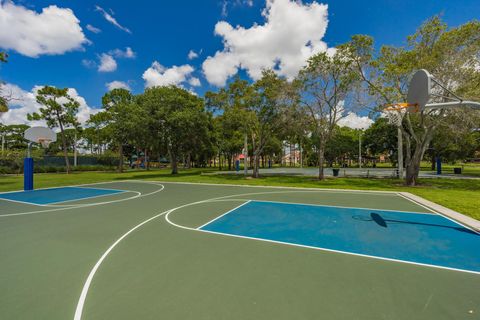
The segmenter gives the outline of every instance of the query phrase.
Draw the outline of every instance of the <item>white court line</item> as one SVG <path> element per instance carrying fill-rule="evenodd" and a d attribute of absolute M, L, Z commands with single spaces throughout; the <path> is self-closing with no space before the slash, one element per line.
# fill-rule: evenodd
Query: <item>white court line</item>
<path fill-rule="evenodd" d="M 383 195 L 387 196 L 396 195 L 399 191 L 374 190 L 367 190 L 345 189 L 324 188 L 320 187 L 317 188 L 313 187 L 298 187 L 290 186 L 292 187 L 284 186 L 268 186 L 241 184 L 217 184 L 211 183 L 189 182 L 180 182 L 168 181 L 154 180 L 160 183 L 171 184 L 180 184 L 195 185 L 218 186 L 238 187 L 253 188 L 261 188 L 282 189 L 307 190 L 318 191 L 328 193 L 354 193 L 361 194 L 359 193 Z"/>
<path fill-rule="evenodd" d="M 77 201 L 86 200 L 94 198 L 109 196 L 117 194 L 119 194 L 127 192 L 133 192 L 140 193 L 136 191 L 127 190 L 107 189 L 84 188 L 86 189 L 105 190 L 120 191 L 114 193 L 98 195 L 96 196 L 92 196 L 81 198 L 68 200 L 53 202 L 47 204 L 43 204 L 25 201 L 10 199 L 6 198 L 2 198 L 0 193 L 0 200 L 17 203 L 30 205 L 34 206 L 45 207 L 54 207 L 63 206 L 62 203 Z M 60 187 L 62 188 L 57 188 L 60 189 L 65 189 L 69 187 Z M 74 206 L 72 205 L 66 204 L 65 206 Z"/>
<path fill-rule="evenodd" d="M 215 218 L 200 226 L 195 229 L 200 229 L 205 226 L 217 220 L 231 212 L 232 212 L 247 204 L 251 202 L 253 200 L 247 200 L 247 201 L 232 209 Z"/>
<path fill-rule="evenodd" d="M 436 215 L 436 213 L 426 212 L 405 211 L 397 210 L 386 209 L 374 208 L 368 208 L 352 206 L 353 207 L 346 206 L 324 205 L 320 204 L 300 203 L 295 202 L 277 201 L 273 201 L 257 199 L 241 199 L 237 198 L 233 200 L 244 201 L 262 202 L 271 203 L 288 204 L 306 206 L 325 207 L 329 208 L 352 209 L 357 209 L 369 211 L 381 211 L 390 212 L 407 213 L 427 215 Z"/>
<path fill-rule="evenodd" d="M 128 191 L 137 193 L 137 195 L 131 197 L 120 199 L 108 201 L 89 204 L 82 204 L 75 206 L 63 207 L 51 209 L 43 210 L 30 211 L 17 213 L 7 214 L 0 215 L 0 218 L 2 218 L 14 216 L 18 216 L 34 214 L 38 213 L 51 212 L 57 211 L 74 209 L 101 205 L 114 203 L 126 201 L 135 199 L 151 195 L 160 192 L 164 190 L 165 186 L 161 184 L 149 183 L 155 185 L 160 186 L 160 188 L 152 192 L 147 193 L 143 194 L 137 191 Z M 135 181 L 138 182 L 140 181 Z"/>
<path fill-rule="evenodd" d="M 67 185 L 50 187 L 36 188 L 33 190 L 44 190 L 62 188 L 73 187 L 77 187 L 93 185 L 106 184 L 111 183 L 122 182 L 135 181 L 139 181 L 137 180 L 120 180 L 116 181 L 111 181 L 95 182 L 82 184 L 72 185 Z M 7 194 L 9 193 L 22 192 L 26 190 L 14 190 L 12 191 L 8 191 L 0 192 L 0 194 Z"/>
<path fill-rule="evenodd" d="M 430 264 L 421 263 L 404 260 L 364 254 L 356 253 L 345 251 L 332 249 L 321 247 L 317 247 L 286 242 L 259 238 L 232 234 L 205 230 L 197 228 L 193 228 L 181 225 L 175 223 L 170 220 L 170 214 L 180 208 L 174 208 L 168 212 L 165 216 L 165 220 L 172 225 L 179 228 L 194 231 L 220 235 L 230 237 L 240 238 L 273 243 L 305 248 L 350 255 L 363 257 L 394 262 L 421 266 L 441 269 L 453 271 L 469 273 L 476 274 L 480 274 L 480 272 L 470 270 L 455 268 L 441 266 Z M 209 200 L 206 202 L 214 202 L 218 201 L 214 199 L 213 200 Z M 228 213 L 232 212 L 234 210 L 230 210 Z"/>
<path fill-rule="evenodd" d="M 104 194 L 93 196 L 88 197 L 84 198 L 74 199 L 62 201 L 54 202 L 50 203 L 50 205 L 63 205 L 63 203 L 65 203 L 77 201 L 87 200 L 95 198 L 110 196 L 124 193 L 128 192 L 132 192 L 141 193 L 137 191 L 128 190 L 110 189 L 94 189 L 97 190 L 106 190 L 117 191 L 114 193 Z M 69 206 L 71 205 L 66 204 Z M 95 188 L 90 188 L 93 189 Z"/>
<path fill-rule="evenodd" d="M 203 232 L 208 233 L 214 233 L 203 230 L 197 230 L 197 229 L 176 224 L 169 219 L 170 213 L 182 208 L 198 204 L 219 201 L 224 201 L 221 199 L 226 199 L 225 201 L 239 201 L 235 199 L 227 199 L 232 197 L 265 194 L 273 193 L 302 192 L 302 191 L 291 190 L 289 191 L 282 191 L 247 193 L 230 195 L 203 200 L 185 204 L 169 210 L 160 213 L 138 224 L 126 232 L 109 247 L 95 264 L 88 275 L 81 292 L 74 315 L 74 320 L 81 320 L 84 306 L 90 286 L 97 271 L 110 252 L 123 240 L 134 231 L 149 222 L 163 215 L 168 223 L 175 227 L 191 231 Z M 470 273 L 479 274 L 479 272 L 465 270 L 418 263 L 366 255 L 345 252 L 328 249 L 277 242 L 282 244 L 294 246 L 303 247 L 319 250 L 328 251 L 347 254 L 351 255 L 403 263 L 436 268 Z M 236 237 L 232 235 L 222 234 L 224 236 L 229 236 Z M 321 192 L 322 190 L 318 190 L 311 188 L 315 191 Z M 265 241 L 267 240 L 259 239 L 254 240 Z M 397 194 L 396 192 L 392 192 L 393 194 Z M 309 192 L 306 189 L 304 192 Z M 242 236 L 235 236 L 240 238 Z M 275 242 L 273 241 L 266 241 L 268 242 Z"/>
<path fill-rule="evenodd" d="M 461 272 L 476 274 L 480 275 L 480 272 L 463 269 L 454 268 L 428 264 L 396 259 L 364 254 L 350 252 L 320 247 L 317 247 L 286 242 L 259 238 L 232 234 L 212 231 L 207 230 L 184 227 L 184 229 L 218 235 L 239 238 L 259 241 L 279 244 L 291 246 L 298 247 L 313 249 L 322 251 L 338 253 L 375 259 L 408 264 L 436 268 L 454 271 Z"/>
<path fill-rule="evenodd" d="M 405 199 L 414 203 L 429 210 L 446 219 L 451 221 L 457 225 L 458 225 L 475 233 L 480 235 L 479 229 L 478 231 L 477 228 L 469 226 L 469 225 L 462 221 L 452 218 L 447 214 L 443 212 L 440 212 L 440 210 L 435 210 L 431 209 L 427 206 L 409 197 L 408 194 L 400 193 L 398 195 Z M 473 220 L 470 222 L 480 225 L 480 223 L 476 220 L 466 216 L 460 213 L 447 208 L 444 208 L 452 212 L 455 216 L 468 221 Z M 434 204 L 439 207 L 441 206 L 436 204 Z"/>

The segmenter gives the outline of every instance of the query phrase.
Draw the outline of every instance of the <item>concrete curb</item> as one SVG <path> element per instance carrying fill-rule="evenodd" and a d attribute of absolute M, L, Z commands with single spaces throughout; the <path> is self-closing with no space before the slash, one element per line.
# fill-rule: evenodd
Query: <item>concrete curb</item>
<path fill-rule="evenodd" d="M 480 233 L 480 221 L 464 215 L 455 211 L 435 203 L 415 195 L 408 192 L 399 192 L 399 194 L 410 200 L 431 210 L 454 221 L 467 227 L 479 233 Z"/>

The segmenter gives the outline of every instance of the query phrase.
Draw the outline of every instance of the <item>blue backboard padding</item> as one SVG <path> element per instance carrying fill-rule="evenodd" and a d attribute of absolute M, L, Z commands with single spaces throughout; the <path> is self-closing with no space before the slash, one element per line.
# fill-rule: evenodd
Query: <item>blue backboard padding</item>
<path fill-rule="evenodd" d="M 471 271 L 480 272 L 480 235 L 454 222 L 439 215 L 352 208 L 345 208 L 252 201 L 203 227 L 200 229 L 221 233 L 276 241 L 366 255 Z"/>
<path fill-rule="evenodd" d="M 0 199 L 12 200 L 34 204 L 49 204 L 67 201 L 81 200 L 83 199 L 119 193 L 125 191 L 118 190 L 95 188 L 73 187 L 63 187 L 59 188 L 53 188 L 7 193 L 0 194 Z"/>

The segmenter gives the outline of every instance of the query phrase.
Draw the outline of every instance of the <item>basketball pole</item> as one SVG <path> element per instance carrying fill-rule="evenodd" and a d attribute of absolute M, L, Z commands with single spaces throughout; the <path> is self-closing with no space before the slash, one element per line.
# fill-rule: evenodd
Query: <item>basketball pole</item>
<path fill-rule="evenodd" d="M 33 168 L 34 164 L 33 163 L 33 159 L 31 156 L 31 150 L 32 142 L 29 142 L 28 145 L 27 152 L 27 156 L 24 160 L 24 191 L 29 191 L 33 190 Z"/>
<path fill-rule="evenodd" d="M 398 126 L 397 129 L 397 141 L 398 165 L 398 174 L 400 179 L 404 178 L 403 177 L 403 140 L 401 127 Z"/>

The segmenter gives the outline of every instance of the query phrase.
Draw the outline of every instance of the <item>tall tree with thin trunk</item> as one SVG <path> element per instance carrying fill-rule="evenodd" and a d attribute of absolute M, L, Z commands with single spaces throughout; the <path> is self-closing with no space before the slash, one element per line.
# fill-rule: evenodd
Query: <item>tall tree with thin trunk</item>
<path fill-rule="evenodd" d="M 70 165 L 68 157 L 68 148 L 65 133 L 65 129 L 69 127 L 77 128 L 80 126 L 76 116 L 80 103 L 71 97 L 68 92 L 68 88 L 59 89 L 59 88 L 49 86 L 45 86 L 37 92 L 36 101 L 44 107 L 40 108 L 38 113 L 32 113 L 27 115 L 28 120 L 45 120 L 50 128 L 59 128 L 61 138 L 67 173 L 70 173 Z"/>
<path fill-rule="evenodd" d="M 100 124 L 110 133 L 113 143 L 117 147 L 119 159 L 118 169 L 119 173 L 123 171 L 124 147 L 135 133 L 134 127 L 136 122 L 134 117 L 136 110 L 135 98 L 127 89 L 114 89 L 105 94 L 102 98 L 103 111 L 91 116 L 89 122 L 99 125 Z"/>
<path fill-rule="evenodd" d="M 292 90 L 290 90 L 290 86 L 286 80 L 277 76 L 273 70 L 264 70 L 260 79 L 254 83 L 255 94 L 252 103 L 248 108 L 253 116 L 253 126 L 251 126 L 251 133 L 253 156 L 253 177 L 258 179 L 259 175 L 260 158 L 268 141 L 278 134 L 283 123 L 281 115 L 287 110 L 288 106 L 295 102 L 298 95 Z"/>
<path fill-rule="evenodd" d="M 334 54 L 324 52 L 316 54 L 309 59 L 307 64 L 299 73 L 298 80 L 301 84 L 301 106 L 306 109 L 309 115 L 312 128 L 312 134 L 318 138 L 316 146 L 318 158 L 318 180 L 324 179 L 325 154 L 326 146 L 329 140 L 333 138 L 335 128 L 339 120 L 345 116 L 348 105 L 347 99 L 349 94 L 354 88 L 357 78 L 353 68 L 352 61 L 349 57 L 351 49 L 347 46 L 339 46 L 336 50 Z"/>

